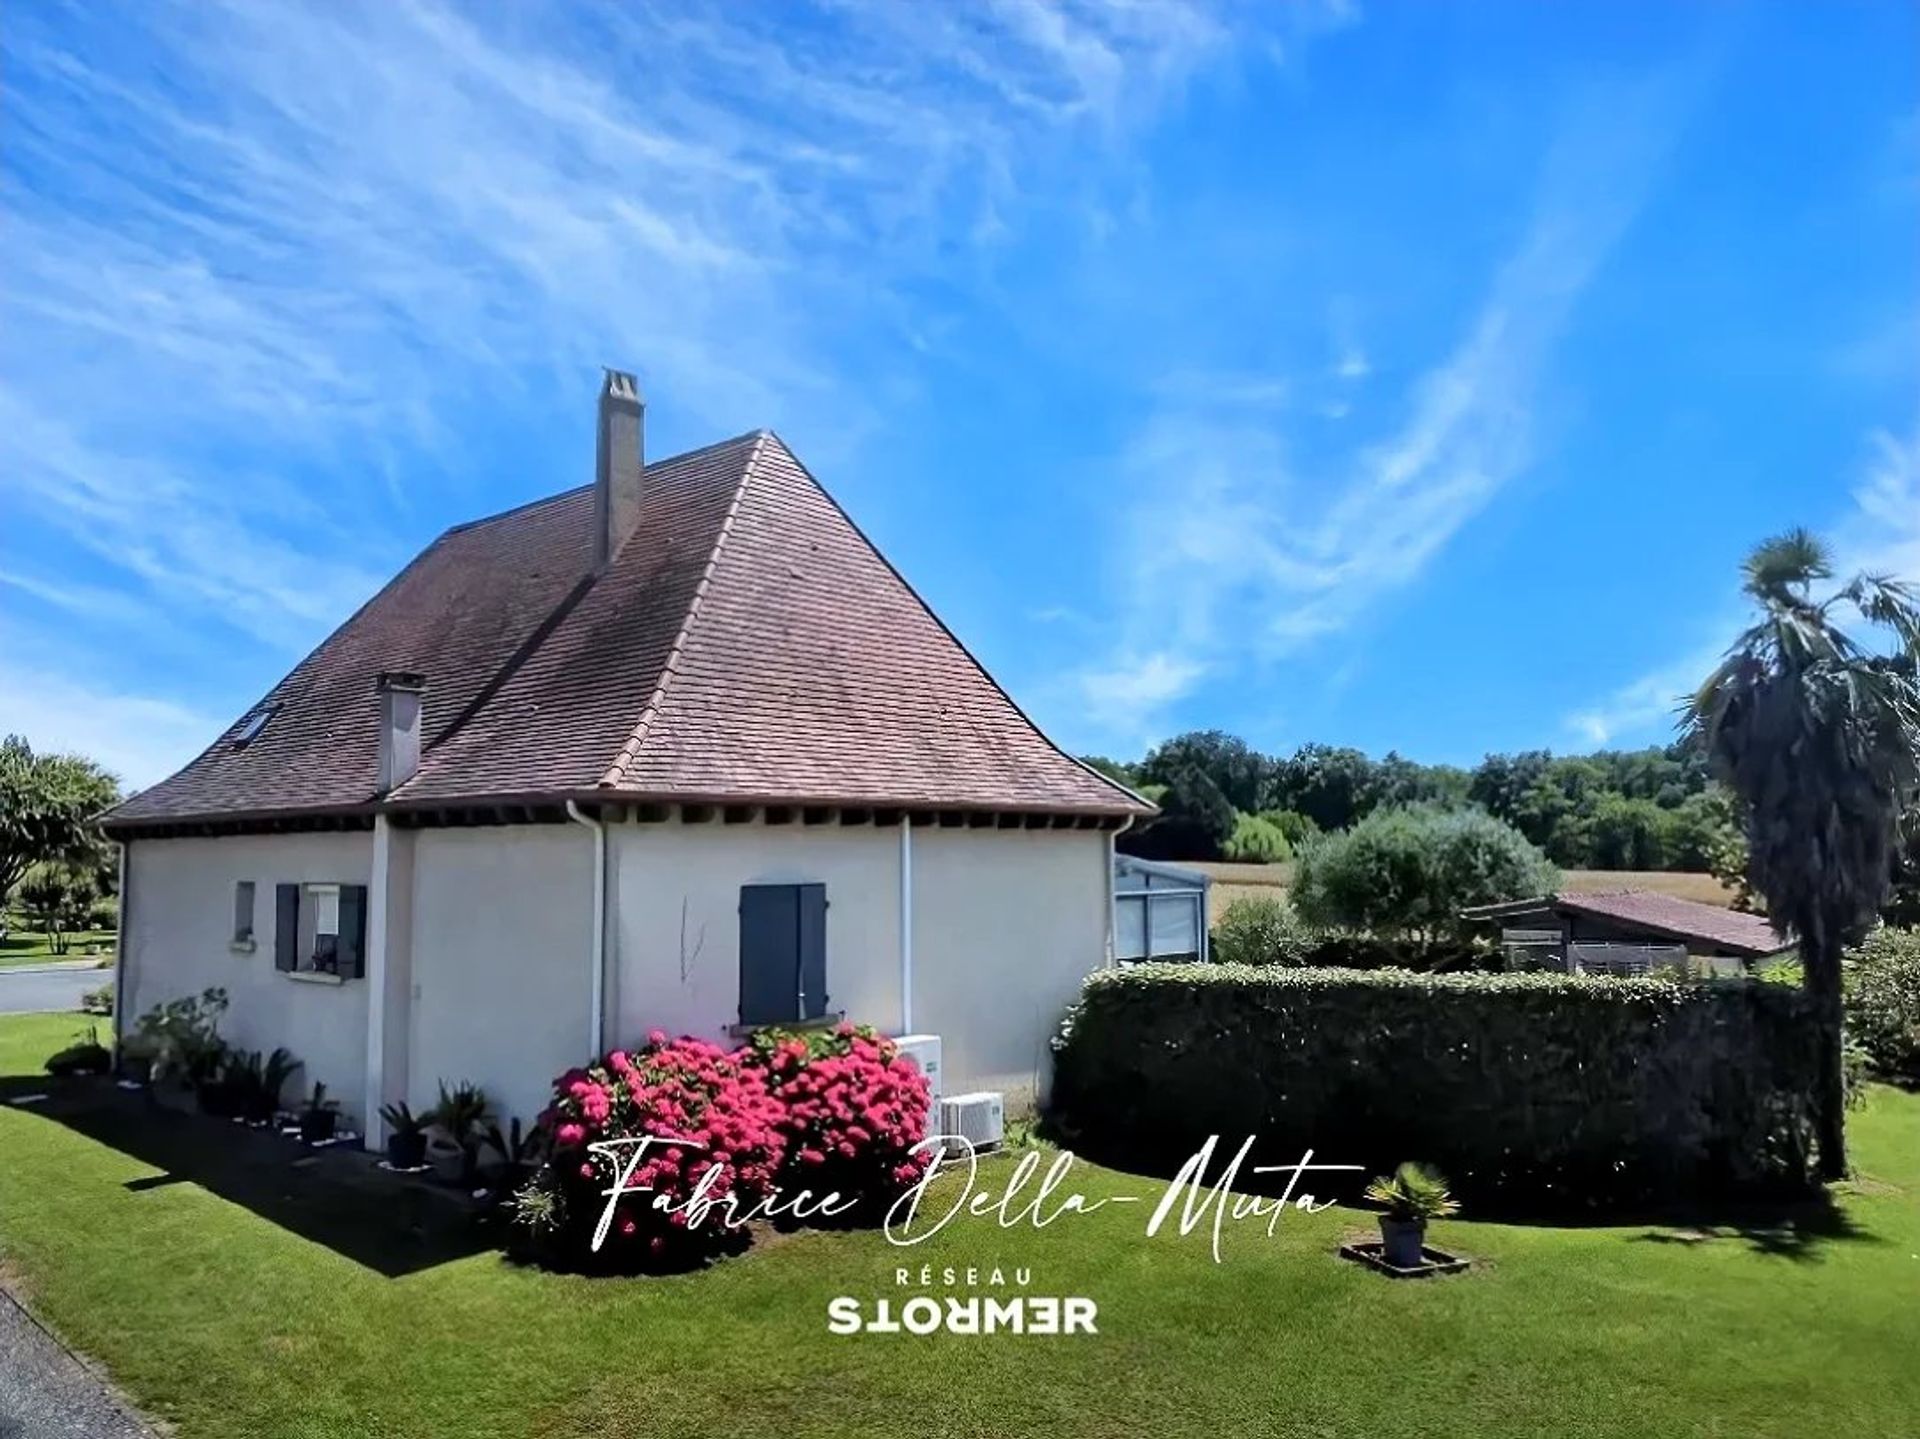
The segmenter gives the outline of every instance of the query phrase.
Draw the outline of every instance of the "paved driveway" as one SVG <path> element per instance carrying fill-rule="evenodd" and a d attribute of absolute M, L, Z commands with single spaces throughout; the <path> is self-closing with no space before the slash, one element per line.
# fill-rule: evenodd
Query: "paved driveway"
<path fill-rule="evenodd" d="M 69 1011 L 79 1010 L 83 994 L 110 982 L 113 971 L 88 968 L 26 971 L 0 968 L 0 1014 Z"/>

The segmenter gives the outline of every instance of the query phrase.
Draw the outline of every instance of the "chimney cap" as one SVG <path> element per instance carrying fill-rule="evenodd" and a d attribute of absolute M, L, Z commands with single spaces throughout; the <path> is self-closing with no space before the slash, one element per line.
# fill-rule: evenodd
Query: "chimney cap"
<path fill-rule="evenodd" d="M 410 671 L 382 671 L 377 675 L 376 688 L 381 691 L 423 692 L 426 686 L 426 678 L 424 674 Z"/>
<path fill-rule="evenodd" d="M 603 366 L 603 397 L 610 400 L 630 402 L 636 405 L 643 403 L 636 376 L 631 372 Z"/>

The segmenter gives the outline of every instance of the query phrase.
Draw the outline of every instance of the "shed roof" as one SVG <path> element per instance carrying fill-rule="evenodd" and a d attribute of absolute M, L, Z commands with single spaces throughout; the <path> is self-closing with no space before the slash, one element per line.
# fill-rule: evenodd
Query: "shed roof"
<path fill-rule="evenodd" d="M 1463 913 L 1469 919 L 1496 919 L 1548 908 L 1561 913 L 1614 920 L 1638 930 L 1719 947 L 1722 952 L 1743 957 L 1763 957 L 1789 948 L 1792 942 L 1777 935 L 1766 918 L 1674 896 L 1642 890 L 1624 889 L 1585 893 L 1561 891 L 1548 896 L 1472 908 Z"/>

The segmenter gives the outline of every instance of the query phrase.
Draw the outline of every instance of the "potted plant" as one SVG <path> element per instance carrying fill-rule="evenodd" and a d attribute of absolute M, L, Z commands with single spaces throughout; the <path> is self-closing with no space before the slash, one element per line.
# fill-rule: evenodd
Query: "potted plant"
<path fill-rule="evenodd" d="M 530 1132 L 524 1131 L 520 1119 L 514 1118 L 504 1133 L 497 1123 L 488 1125 L 482 1142 L 485 1148 L 497 1155 L 497 1159 L 483 1164 L 482 1171 L 489 1188 L 501 1195 L 516 1189 L 532 1174 L 544 1155 L 546 1130 L 537 1126 Z"/>
<path fill-rule="evenodd" d="M 270 1124 L 278 1113 L 285 1083 L 303 1065 L 285 1047 L 278 1047 L 258 1063 L 241 1106 L 241 1117 L 256 1126 Z"/>
<path fill-rule="evenodd" d="M 155 1042 L 145 1034 L 137 1033 L 123 1037 L 117 1048 L 117 1068 L 122 1077 L 134 1083 L 147 1084 L 152 1078 L 157 1049 Z"/>
<path fill-rule="evenodd" d="M 416 1169 L 424 1165 L 427 1149 L 426 1116 L 416 1116 L 405 1102 L 382 1105 L 379 1114 L 389 1130 L 387 1145 L 388 1164 L 395 1169 Z"/>
<path fill-rule="evenodd" d="M 332 1139 L 336 1129 L 338 1116 L 337 1101 L 327 1099 L 324 1082 L 315 1082 L 310 1100 L 300 1113 L 299 1120 L 300 1139 L 305 1143 L 315 1144 Z"/>
<path fill-rule="evenodd" d="M 439 1085 L 440 1100 L 428 1117 L 437 1131 L 429 1145 L 430 1159 L 442 1181 L 468 1188 L 473 1187 L 476 1174 L 480 1129 L 489 1117 L 489 1105 L 483 1090 L 478 1086 L 463 1080 L 450 1089 L 444 1080 Z"/>
<path fill-rule="evenodd" d="M 231 1117 L 237 1113 L 247 1085 L 246 1056 L 228 1050 L 225 1045 L 217 1043 L 193 1047 L 186 1053 L 184 1072 L 202 1113 L 216 1117 Z"/>
<path fill-rule="evenodd" d="M 1459 1206 L 1453 1199 L 1441 1174 L 1427 1166 L 1410 1161 L 1400 1164 L 1392 1176 L 1376 1178 L 1366 1189 L 1366 1197 L 1386 1209 L 1379 1217 L 1384 1261 L 1397 1268 L 1416 1268 L 1421 1264 L 1428 1222 L 1457 1213 Z"/>

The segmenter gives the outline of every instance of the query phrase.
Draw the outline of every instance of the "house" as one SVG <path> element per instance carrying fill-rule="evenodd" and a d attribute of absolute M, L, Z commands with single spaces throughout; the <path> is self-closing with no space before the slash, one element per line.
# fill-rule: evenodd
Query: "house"
<path fill-rule="evenodd" d="M 1655 964 L 1700 960 L 1711 970 L 1738 973 L 1754 962 L 1792 950 L 1792 942 L 1779 938 L 1765 918 L 1664 894 L 1624 890 L 1588 893 L 1560 893 L 1463 910 L 1466 920 L 1498 924 L 1505 946 L 1576 969 L 1643 970 Z"/>
<path fill-rule="evenodd" d="M 558 1072 L 655 1029 L 722 1040 L 761 1025 L 853 1021 L 941 1036 L 947 1086 L 1031 1090 L 1061 1009 L 1110 954 L 1112 836 L 1152 806 L 1067 756 L 1041 735 L 774 434 L 761 431 L 657 462 L 643 458 L 643 406 L 632 376 L 610 371 L 600 397 L 594 483 L 448 530 L 183 770 L 111 811 L 106 830 L 124 846 L 117 1027 L 158 1004 L 218 984 L 231 996 L 222 1034 L 246 1049 L 286 1045 L 377 1141 L 380 1102 L 432 1103 L 441 1078 L 482 1083 L 502 1115 L 534 1116 Z"/>
<path fill-rule="evenodd" d="M 1208 903 L 1211 878 L 1206 873 L 1116 852 L 1114 859 L 1114 956 L 1116 961 L 1175 960 L 1206 961 L 1209 957 Z"/>

